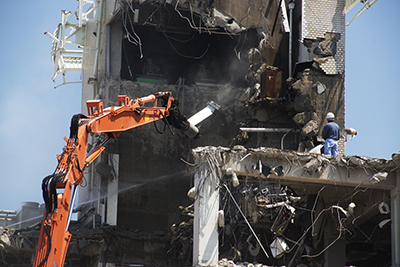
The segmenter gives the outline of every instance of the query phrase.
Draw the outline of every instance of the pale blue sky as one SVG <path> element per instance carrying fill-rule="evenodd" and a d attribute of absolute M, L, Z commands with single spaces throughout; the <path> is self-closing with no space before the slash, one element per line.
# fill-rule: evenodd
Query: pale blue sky
<path fill-rule="evenodd" d="M 0 209 L 18 210 L 21 202 L 28 201 L 42 202 L 41 180 L 53 172 L 57 164 L 56 155 L 60 154 L 65 142 L 62 137 L 69 135 L 69 124 L 72 115 L 81 112 L 81 85 L 69 85 L 53 88 L 62 82 L 59 76 L 55 84 L 51 80 L 53 73 L 50 54 L 51 40 L 43 34 L 46 30 L 52 33 L 61 19 L 61 10 L 75 10 L 79 2 L 71 0 L 43 0 L 29 1 L 18 1 L 20 8 L 16 9 L 14 1 L 3 1 L 0 6 L 0 26 L 2 61 L 0 68 L 0 138 L 1 142 L 0 155 L 1 183 L 0 192 Z M 379 0 L 373 7 L 362 14 L 346 31 L 346 127 L 354 127 L 360 134 L 346 144 L 346 155 L 360 155 L 373 157 L 388 158 L 400 150 L 400 141 L 396 137 L 400 129 L 398 121 L 400 93 L 397 80 L 398 72 L 400 33 L 399 27 L 400 23 L 400 0 Z M 349 14 L 350 19 L 362 4 L 358 4 Z"/>
<path fill-rule="evenodd" d="M 56 27 L 61 20 L 61 10 L 75 10 L 78 5 L 78 1 L 44 0 L 38 0 L 32 1 L 24 0 L 17 3 L 20 7 L 16 8 L 16 2 L 10 1 L 2 1 L 0 5 L 0 27 L 2 63 L 0 67 L 0 138 L 1 142 L 0 155 L 1 184 L 0 189 L 0 209 L 18 210 L 21 202 L 28 201 L 43 202 L 41 194 L 41 181 L 47 175 L 53 173 L 57 163 L 56 154 L 60 154 L 65 143 L 64 136 L 69 136 L 69 127 L 71 116 L 81 111 L 81 85 L 67 85 L 54 90 L 54 86 L 62 82 L 60 78 L 55 85 L 51 80 L 53 73 L 50 51 L 51 47 L 51 39 L 44 35 L 45 31 L 53 32 Z"/>
<path fill-rule="evenodd" d="M 352 140 L 347 142 L 346 149 L 346 154 L 386 158 L 390 158 L 393 153 L 400 152 L 400 140 L 397 136 L 400 130 L 398 117 L 400 113 L 400 87 L 397 79 L 400 75 L 398 69 L 398 63 L 400 59 L 399 47 L 400 39 L 400 17 L 398 11 L 400 7 L 400 0 L 380 0 L 354 21 L 346 31 L 345 110 L 346 127 L 353 127 L 360 133 Z M 347 18 L 349 21 L 361 7 L 360 3 L 348 13 Z"/>

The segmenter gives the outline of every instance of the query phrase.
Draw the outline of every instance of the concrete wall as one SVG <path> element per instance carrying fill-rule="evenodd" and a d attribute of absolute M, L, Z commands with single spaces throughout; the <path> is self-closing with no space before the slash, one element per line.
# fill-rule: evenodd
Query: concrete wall
<path fill-rule="evenodd" d="M 104 100 L 104 106 L 117 105 L 117 95 L 125 94 L 132 98 L 145 96 L 160 91 L 170 91 L 182 101 L 182 112 L 188 117 L 203 108 L 211 99 L 222 108 L 200 126 L 201 138 L 190 140 L 178 131 L 171 135 L 167 126 L 164 134 L 157 134 L 152 124 L 125 132 L 116 141 L 109 143 L 102 157 L 96 160 L 85 176 L 88 186 L 80 190 L 80 201 L 89 203 L 81 212 L 82 224 L 86 227 L 95 227 L 106 221 L 105 214 L 115 219 L 115 213 L 108 210 L 117 207 L 117 225 L 142 232 L 158 233 L 158 248 L 150 249 L 139 240 L 137 249 L 132 254 L 132 258 L 146 256 L 155 258 L 165 256 L 168 246 L 162 236 L 171 234 L 169 227 L 178 221 L 181 215 L 178 207 L 189 205 L 191 200 L 185 194 L 193 183 L 191 173 L 186 172 L 186 164 L 182 159 L 187 160 L 191 148 L 208 145 L 223 146 L 243 145 L 249 147 L 269 147 L 280 148 L 283 141 L 285 149 L 298 150 L 301 142 L 310 141 L 315 145 L 315 138 L 322 130 L 326 111 L 335 111 L 340 126 L 344 127 L 343 72 L 328 76 L 320 61 L 302 71 L 287 83 L 288 73 L 288 36 L 282 25 L 282 13 L 278 8 L 276 1 L 256 2 L 254 6 L 242 1 L 215 1 L 214 7 L 226 15 L 218 25 L 212 21 L 212 11 L 205 1 L 192 8 L 199 13 L 191 13 L 188 3 L 180 3 L 178 14 L 176 6 L 154 1 L 150 4 L 137 1 L 120 9 L 120 2 L 105 1 L 100 29 L 96 34 L 99 39 L 98 63 L 95 67 L 96 52 L 86 48 L 84 58 L 82 108 L 85 113 L 85 101 L 96 97 Z M 157 76 L 166 79 L 168 84 L 153 84 L 136 82 L 147 59 L 151 57 L 160 70 Z M 267 69 L 279 71 L 279 94 L 273 98 L 265 96 L 260 74 Z M 314 112 L 317 118 L 314 133 L 305 137 L 301 133 L 302 128 L 309 120 L 301 122 L 293 120 L 295 115 L 304 112 Z M 209 63 L 215 77 L 206 83 L 196 81 L 188 70 L 196 71 L 202 63 Z M 244 133 L 238 129 L 244 127 L 256 127 L 291 128 L 291 132 L 286 135 L 282 133 Z M 89 23 L 87 27 L 87 48 L 96 48 L 96 42 L 93 33 L 97 28 L 97 23 Z M 114 205 L 109 206 L 109 184 L 118 181 L 118 199 L 113 198 Z M 119 166 L 110 166 L 110 155 L 119 155 Z M 136 46 L 126 37 L 134 32 L 138 35 Z M 139 8 L 138 24 L 127 20 L 129 14 L 132 19 Z M 192 17 L 196 27 L 189 27 L 188 21 L 180 16 Z M 256 49 L 253 55 L 261 55 L 258 59 L 246 56 L 251 48 Z M 200 20 L 209 23 L 210 32 L 201 28 Z M 243 28 L 240 32 L 232 32 L 231 22 Z M 174 39 L 189 40 L 193 35 L 196 41 L 194 45 L 187 41 L 179 43 Z M 179 88 L 177 81 L 180 76 L 188 82 Z M 319 94 L 316 88 L 318 84 L 323 84 L 326 90 Z M 328 18 L 335 17 L 336 11 L 327 9 Z M 91 137 L 91 144 L 102 138 L 100 134 Z M 156 123 L 159 130 L 165 128 L 161 121 Z M 100 169 L 115 169 L 104 175 Z M 342 16 L 337 22 L 345 24 Z M 302 7 L 298 5 L 296 9 L 298 14 Z M 199 59 L 185 57 L 197 55 Z M 302 46 L 295 42 L 294 47 Z M 309 6 L 316 4 L 310 1 Z"/>

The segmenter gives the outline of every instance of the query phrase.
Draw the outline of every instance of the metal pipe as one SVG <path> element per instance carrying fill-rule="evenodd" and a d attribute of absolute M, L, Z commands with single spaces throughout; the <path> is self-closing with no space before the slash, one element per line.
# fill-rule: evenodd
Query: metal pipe
<path fill-rule="evenodd" d="M 391 245 L 392 249 L 391 250 L 392 254 L 391 259 L 392 257 L 392 266 L 399 266 L 400 264 L 400 252 L 398 248 L 400 247 L 400 209 L 399 211 L 400 203 L 400 196 L 398 188 L 399 188 L 400 180 L 400 176 L 399 172 L 397 172 L 395 180 L 397 187 L 393 189 L 390 191 L 391 211 L 390 213 L 392 222 L 391 225 Z"/>
<path fill-rule="evenodd" d="M 290 22 L 289 42 L 289 77 L 292 77 L 292 33 L 293 15 L 293 10 L 295 6 L 295 4 L 294 2 L 290 2 L 289 4 L 290 14 Z"/>
<path fill-rule="evenodd" d="M 269 258 L 269 256 L 265 249 L 251 225 L 247 219 L 247 218 L 236 201 L 231 192 L 225 183 L 224 185 L 234 203 L 243 217 L 248 226 L 256 240 L 260 246 L 264 253 L 267 258 Z"/>
<path fill-rule="evenodd" d="M 53 88 L 55 89 L 63 85 L 71 84 L 75 84 L 82 83 L 81 81 L 75 82 L 66 82 L 64 81 L 63 83 L 56 86 Z"/>
<path fill-rule="evenodd" d="M 72 190 L 72 195 L 71 197 L 69 210 L 68 215 L 67 222 L 66 231 L 68 231 L 70 223 L 72 217 L 73 209 L 75 201 L 76 195 L 77 185 L 73 185 Z"/>
<path fill-rule="evenodd" d="M 54 36 L 50 33 L 48 32 L 44 32 L 45 35 L 50 38 L 54 41 L 58 43 L 60 45 L 61 45 L 61 41 Z"/>
<path fill-rule="evenodd" d="M 294 129 L 288 128 L 240 128 L 241 131 L 248 132 L 288 132 Z"/>
<path fill-rule="evenodd" d="M 281 148 L 283 151 L 283 141 L 286 136 L 290 131 L 289 131 L 287 132 L 286 132 L 283 136 L 281 140 Z"/>
<path fill-rule="evenodd" d="M 99 7 L 99 14 L 97 27 L 96 52 L 95 57 L 93 74 L 93 78 L 97 79 L 98 67 L 98 61 L 100 45 L 101 33 L 101 27 L 103 12 L 102 13 L 103 5 L 103 0 L 100 0 Z"/>
<path fill-rule="evenodd" d="M 207 106 L 200 111 L 195 114 L 188 119 L 188 122 L 194 125 L 195 126 L 213 114 L 215 110 L 219 110 L 220 106 L 216 103 L 212 101 L 211 101 L 207 103 Z"/>
<path fill-rule="evenodd" d="M 17 212 L 16 211 L 8 210 L 0 210 L 0 213 L 11 214 L 16 214 Z"/>
<path fill-rule="evenodd" d="M 62 50 L 66 49 L 65 48 L 65 18 L 67 12 L 64 9 L 62 12 L 61 25 L 60 33 L 61 35 L 60 41 L 61 39 L 61 43 L 59 48 Z"/>
<path fill-rule="evenodd" d="M 64 48 L 63 53 L 78 54 L 83 54 L 83 50 L 69 50 L 65 49 Z"/>
<path fill-rule="evenodd" d="M 144 105 L 144 103 L 153 102 L 156 100 L 156 96 L 154 95 L 148 95 L 150 96 L 143 97 L 138 99 L 138 100 L 139 103 L 143 103 Z"/>

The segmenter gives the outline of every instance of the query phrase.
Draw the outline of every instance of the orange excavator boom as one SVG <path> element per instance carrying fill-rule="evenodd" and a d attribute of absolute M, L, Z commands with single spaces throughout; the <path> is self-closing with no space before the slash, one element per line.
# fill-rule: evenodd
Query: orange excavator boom
<path fill-rule="evenodd" d="M 64 147 L 62 154 L 57 155 L 58 164 L 54 173 L 45 177 L 42 183 L 42 188 L 45 207 L 35 258 L 33 266 L 62 267 L 64 263 L 71 235 L 68 231 L 77 186 L 83 182 L 84 170 L 104 151 L 106 142 L 110 139 L 115 139 L 123 132 L 162 119 L 167 123 L 177 128 L 190 137 L 195 137 L 199 134 L 197 128 L 190 124 L 182 113 L 178 110 L 176 101 L 172 96 L 171 92 L 160 92 L 142 98 L 130 99 L 125 95 L 118 97 L 118 106 L 104 108 L 102 100 L 95 100 L 87 101 L 88 115 L 78 114 L 71 118 L 70 137 L 65 139 L 67 143 Z M 108 138 L 105 142 L 97 146 L 90 154 L 86 155 L 89 133 L 105 133 Z M 144 104 L 154 102 L 154 106 L 147 106 Z"/>

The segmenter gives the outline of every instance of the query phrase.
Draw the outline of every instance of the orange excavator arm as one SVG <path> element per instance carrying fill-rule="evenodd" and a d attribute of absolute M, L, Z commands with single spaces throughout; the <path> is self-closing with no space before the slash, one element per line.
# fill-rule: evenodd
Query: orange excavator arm
<path fill-rule="evenodd" d="M 54 173 L 44 178 L 42 184 L 43 197 L 45 202 L 45 208 L 33 267 L 46 266 L 63 266 L 69 242 L 71 238 L 68 228 L 71 217 L 75 197 L 76 187 L 82 183 L 84 171 L 104 150 L 108 140 L 117 138 L 122 132 L 162 119 L 192 138 L 198 135 L 198 129 L 190 124 L 177 108 L 175 101 L 170 92 L 159 92 L 154 95 L 130 100 L 128 96 L 119 96 L 117 107 L 104 108 L 102 100 L 95 100 L 87 101 L 88 116 L 80 114 L 74 115 L 71 121 L 70 137 L 65 139 L 67 143 L 64 147 L 62 154 L 57 155 L 58 165 Z M 93 150 L 90 154 L 86 155 L 89 133 L 106 133 L 108 139 Z M 153 106 L 148 107 L 144 104 L 154 102 Z M 61 193 L 57 193 L 58 188 Z"/>

